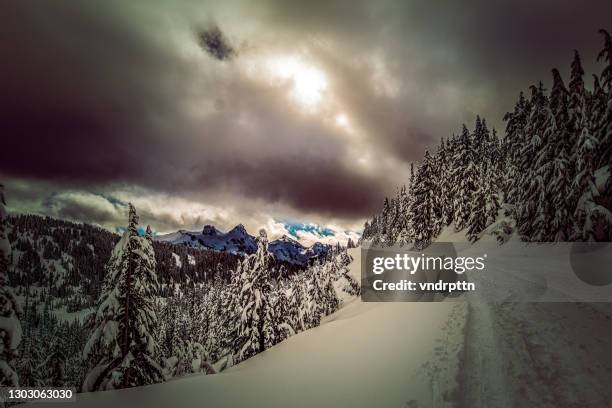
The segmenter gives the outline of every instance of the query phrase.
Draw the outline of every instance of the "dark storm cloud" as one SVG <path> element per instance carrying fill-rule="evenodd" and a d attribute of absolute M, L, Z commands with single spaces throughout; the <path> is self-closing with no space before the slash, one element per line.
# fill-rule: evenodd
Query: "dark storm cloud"
<path fill-rule="evenodd" d="M 92 5 L 59 3 L 47 7 L 27 2 L 12 2 L 3 7 L 0 48 L 4 63 L 0 67 L 0 75 L 3 90 L 0 109 L 2 133 L 9 138 L 11 147 L 0 152 L 3 169 L 12 174 L 52 179 L 71 179 L 93 181 L 119 180 L 136 176 L 145 172 L 147 144 L 162 148 L 164 143 L 154 122 L 173 114 L 170 88 L 177 72 L 163 52 L 147 42 L 144 34 L 130 28 L 122 20 L 120 12 L 100 4 L 94 10 Z"/>
<path fill-rule="evenodd" d="M 223 186 L 227 177 L 252 197 L 269 197 L 315 211 L 334 212 L 334 205 L 340 217 L 370 211 L 374 195 L 346 204 L 333 195 L 328 202 L 324 197 L 332 191 L 347 191 L 346 197 L 352 198 L 357 193 L 348 191 L 353 183 L 363 187 L 367 180 L 340 162 L 328 161 L 321 163 L 317 145 L 326 145 L 326 151 L 342 155 L 340 143 L 332 141 L 327 133 L 310 124 L 301 130 L 314 132 L 305 136 L 299 147 L 288 138 L 301 129 L 287 125 L 286 105 L 275 99 L 276 112 L 263 112 L 272 123 L 263 123 L 259 126 L 269 127 L 268 134 L 254 135 L 250 146 L 242 146 L 243 134 L 230 132 L 244 132 L 212 119 L 205 123 L 196 123 L 182 111 L 199 80 L 194 70 L 163 37 L 150 35 L 158 28 L 149 16 L 120 8 L 121 3 L 88 4 L 84 3 L 60 3 L 47 7 L 26 2 L 14 2 L 4 7 L 0 50 L 4 60 L 11 63 L 1 65 L 0 70 L 3 85 L 0 126 L 10 141 L 10 149 L 0 150 L 1 172 L 11 176 L 63 182 L 68 186 L 128 182 L 164 191 L 197 189 L 204 191 L 212 186 Z M 230 121 L 244 109 L 256 109 L 263 98 L 259 95 L 240 95 L 243 89 L 229 90 L 234 93 L 221 99 Z M 295 162 L 281 161 L 255 153 L 265 147 L 288 157 L 300 157 Z M 253 104 L 249 107 L 234 105 L 249 98 Z M 316 196 L 305 199 L 305 191 Z M 230 56 L 227 48 L 223 58 Z"/>
<path fill-rule="evenodd" d="M 0 128 L 10 147 L 0 149 L 0 172 L 7 176 L 50 182 L 58 188 L 82 190 L 111 183 L 144 187 L 158 192 L 177 193 L 230 189 L 228 200 L 241 196 L 285 204 L 302 212 L 347 217 L 367 216 L 377 207 L 382 195 L 404 181 L 402 173 L 374 167 L 368 171 L 359 170 L 347 151 L 352 145 L 315 118 L 287 113 L 287 101 L 279 93 L 241 75 L 232 64 L 248 61 L 250 54 L 241 50 L 243 40 L 253 50 L 306 50 L 327 74 L 332 92 L 357 128 L 363 131 L 363 150 L 377 154 L 376 160 L 416 161 L 443 136 L 459 131 L 462 121 L 471 125 L 476 114 L 484 115 L 491 126 L 502 127 L 501 116 L 511 108 L 518 91 L 541 79 L 550 84 L 549 71 L 554 65 L 567 74 L 574 47 L 581 51 L 587 74 L 598 68 L 593 61 L 602 41 L 596 30 L 609 24 L 612 6 L 609 1 L 576 2 L 544 1 L 421 1 L 385 2 L 357 1 L 280 1 L 256 2 L 184 2 L 176 5 L 148 2 L 55 2 L 51 5 L 26 1 L 4 3 L 0 27 L 1 83 Z M 105 220 L 116 215 L 101 201 L 74 195 L 55 199 L 56 211 L 67 216 Z M 199 66 L 189 52 L 191 44 L 198 52 L 198 42 L 213 59 L 206 58 L 210 66 Z M 217 35 L 192 29 L 210 21 L 220 21 Z M 87 215 L 74 207 L 73 202 L 87 208 Z M 371 61 L 382 64 L 381 73 Z M 381 83 L 392 89 L 380 91 Z"/>
<path fill-rule="evenodd" d="M 406 18 L 402 30 L 415 41 L 424 42 L 433 54 L 445 50 L 456 63 L 452 66 L 428 67 L 443 78 L 458 76 L 470 85 L 484 82 L 496 92 L 502 91 L 516 94 L 518 90 L 540 80 L 551 82 L 550 71 L 552 67 L 557 67 L 568 74 L 574 48 L 582 52 L 587 66 L 593 70 L 595 51 L 601 47 L 601 40 L 597 33 L 597 28 L 609 26 L 612 4 L 606 1 L 594 1 L 587 3 L 571 1 L 542 0 L 536 1 L 518 0 L 501 2 L 481 1 L 454 2 L 456 1 L 406 3 L 406 9 L 401 15 Z"/>
<path fill-rule="evenodd" d="M 213 26 L 198 31 L 197 36 L 198 42 L 204 51 L 214 58 L 221 61 L 233 58 L 237 52 L 223 33 L 218 26 L 214 25 Z"/>
<path fill-rule="evenodd" d="M 477 113 L 486 118 L 501 131 L 503 114 L 512 108 L 519 91 L 540 80 L 548 84 L 552 82 L 550 69 L 557 66 L 567 77 L 574 48 L 581 52 L 587 73 L 600 72 L 601 67 L 595 64 L 596 51 L 602 47 L 602 41 L 596 30 L 601 27 L 611 28 L 612 2 L 601 0 L 587 2 L 546 0 L 488 1 L 379 1 L 291 2 L 269 1 L 267 9 L 271 24 L 288 30 L 336 39 L 355 53 L 366 53 L 382 50 L 385 60 L 394 75 L 401 79 L 403 88 L 397 98 L 367 101 L 367 94 L 355 95 L 364 103 L 372 102 L 359 116 L 369 118 L 368 123 L 378 142 L 388 143 L 389 150 L 408 160 L 419 160 L 427 146 L 437 143 L 440 137 L 459 131 L 463 121 L 471 127 Z M 459 95 L 459 100 L 449 106 L 445 89 L 451 89 Z M 353 92 L 364 91 L 368 84 L 361 83 Z M 414 143 L 415 137 L 427 142 Z M 405 87 L 415 81 L 415 87 Z"/>
<path fill-rule="evenodd" d="M 243 191 L 251 196 L 263 198 L 272 202 L 286 202 L 294 208 L 307 212 L 315 209 L 323 215 L 332 216 L 339 214 L 348 217 L 360 217 L 367 211 L 379 206 L 380 200 L 390 186 L 384 184 L 380 185 L 380 180 L 373 177 L 366 177 L 356 178 L 347 171 L 341 171 L 336 163 L 329 161 L 308 161 L 297 157 L 293 159 L 280 158 L 262 167 L 256 166 L 241 167 L 232 169 L 232 173 L 242 180 Z M 301 186 L 294 192 L 296 184 Z M 274 184 L 274 188 L 268 187 Z"/>

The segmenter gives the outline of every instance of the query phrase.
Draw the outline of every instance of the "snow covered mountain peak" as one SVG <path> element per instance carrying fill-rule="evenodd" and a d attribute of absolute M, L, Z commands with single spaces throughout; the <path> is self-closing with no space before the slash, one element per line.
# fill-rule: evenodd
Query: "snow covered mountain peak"
<path fill-rule="evenodd" d="M 207 236 L 219 235 L 221 232 L 218 230 L 212 225 L 206 225 L 203 227 L 202 234 L 203 235 L 209 235 Z"/>
<path fill-rule="evenodd" d="M 249 235 L 246 229 L 243 224 L 238 224 L 226 234 L 235 237 L 245 237 L 249 236 Z"/>
<path fill-rule="evenodd" d="M 256 238 L 248 233 L 244 225 L 239 224 L 226 233 L 222 232 L 212 225 L 205 225 L 200 233 L 183 230 L 173 233 L 157 236 L 155 240 L 197 248 L 224 251 L 240 254 L 250 254 L 255 252 L 257 248 Z M 326 256 L 331 247 L 318 242 L 308 248 L 304 246 L 294 238 L 288 235 L 284 235 L 279 239 L 269 242 L 268 248 L 277 260 L 300 266 L 305 266 L 316 258 Z"/>

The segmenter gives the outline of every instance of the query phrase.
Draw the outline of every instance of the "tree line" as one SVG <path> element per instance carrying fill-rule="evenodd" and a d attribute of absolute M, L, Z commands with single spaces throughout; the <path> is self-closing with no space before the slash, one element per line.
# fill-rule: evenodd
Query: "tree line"
<path fill-rule="evenodd" d="M 426 152 L 417 169 L 411 168 L 409 181 L 391 198 L 385 198 L 382 211 L 365 223 L 362 239 L 385 245 L 400 245 L 413 244 L 418 248 L 426 247 L 448 226 L 457 231 L 464 231 L 469 241 L 476 242 L 485 232 L 494 235 L 502 243 L 515 233 L 524 241 L 545 242 L 570 241 L 612 241 L 612 64 L 612 38 L 606 30 L 600 30 L 605 43 L 596 60 L 605 64 L 599 75 L 594 74 L 591 87 L 586 87 L 580 55 L 575 50 L 567 87 L 559 70 L 553 68 L 551 89 L 548 93 L 542 82 L 531 86 L 528 98 L 521 92 L 513 110 L 503 117 L 506 124 L 505 134 L 500 138 L 494 129 L 489 130 L 485 119 L 477 116 L 472 130 L 463 124 L 461 133 L 442 140 L 434 153 Z"/>

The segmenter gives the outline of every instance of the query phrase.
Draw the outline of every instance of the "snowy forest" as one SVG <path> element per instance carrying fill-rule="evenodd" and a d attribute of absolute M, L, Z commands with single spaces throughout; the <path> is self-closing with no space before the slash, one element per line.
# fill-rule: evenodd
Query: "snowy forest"
<path fill-rule="evenodd" d="M 266 234 L 262 229 L 257 240 L 257 251 L 251 255 L 197 249 L 155 241 L 148 227 L 142 235 L 135 208 L 130 204 L 128 226 L 121 237 L 97 227 L 30 215 L 8 216 L 3 193 L 0 215 L 2 306 L 0 363 L 1 385 L 74 387 L 81 392 L 123 388 L 160 382 L 189 373 L 215 373 L 248 358 L 301 331 L 319 325 L 322 317 L 335 311 L 340 305 L 339 291 L 356 296 L 359 292 L 359 283 L 346 273 L 350 258 L 345 248 L 337 246 L 322 259 L 305 268 L 294 268 L 274 260 L 269 252 Z"/>
<path fill-rule="evenodd" d="M 384 245 L 400 245 L 413 244 L 418 248 L 425 247 L 440 234 L 443 228 L 451 226 L 456 232 L 464 230 L 469 241 L 474 243 L 485 233 L 493 235 L 502 243 L 515 233 L 524 241 L 547 242 L 570 241 L 612 241 L 612 38 L 606 30 L 599 30 L 604 39 L 604 46 L 596 59 L 604 65 L 600 75 L 593 74 L 591 86 L 586 85 L 580 55 L 575 50 L 567 86 L 559 70 L 552 69 L 552 84 L 549 93 L 543 83 L 531 86 L 528 98 L 521 92 L 513 110 L 505 115 L 506 130 L 501 138 L 494 129 L 489 130 L 485 118 L 477 117 L 472 131 L 464 124 L 460 134 L 442 140 L 434 153 L 427 152 L 417 169 L 412 168 L 409 182 L 399 190 L 395 197 L 386 198 L 381 212 L 365 223 L 362 239 Z"/>

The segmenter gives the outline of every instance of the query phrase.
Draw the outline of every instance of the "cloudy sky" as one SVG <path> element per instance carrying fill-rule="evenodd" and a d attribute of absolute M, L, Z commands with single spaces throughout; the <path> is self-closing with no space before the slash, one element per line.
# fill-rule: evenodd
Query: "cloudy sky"
<path fill-rule="evenodd" d="M 0 173 L 12 211 L 40 213 L 115 228 L 124 224 L 125 202 L 134 202 L 144 221 L 160 232 L 200 228 L 209 222 L 224 230 L 242 222 L 251 233 L 264 226 L 275 236 L 288 231 L 308 242 L 333 237 L 345 239 L 381 206 L 383 197 L 405 181 L 410 163 L 418 161 L 424 152 L 480 114 L 499 130 L 503 113 L 511 109 L 518 92 L 541 79 L 550 84 L 550 68 L 557 67 L 567 74 L 574 49 L 580 49 L 588 75 L 601 69 L 593 62 L 602 42 L 597 28 L 610 28 L 611 1 L 375 1 L 257 1 L 56 1 L 50 2 L 10 1 L 3 4 L 0 19 L 0 127 L 2 134 Z"/>

